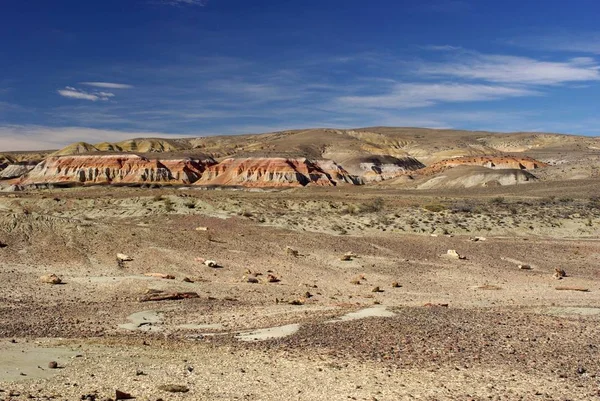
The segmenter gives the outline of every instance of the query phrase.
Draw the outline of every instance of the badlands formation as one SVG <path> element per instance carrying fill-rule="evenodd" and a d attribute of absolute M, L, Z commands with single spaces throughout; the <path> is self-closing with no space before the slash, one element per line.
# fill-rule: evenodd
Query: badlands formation
<path fill-rule="evenodd" d="M 250 135 L 176 139 L 143 139 L 97 144 L 76 143 L 60 150 L 0 154 L 0 359 L 0 400 L 121 400 L 592 400 L 600 398 L 600 142 L 599 138 L 537 133 L 498 134 L 482 132 L 377 127 L 351 130 L 317 129 Z"/>
<path fill-rule="evenodd" d="M 181 139 L 143 139 L 100 144 L 75 143 L 57 151 L 19 156 L 6 154 L 0 158 L 0 186 L 11 189 L 30 187 L 109 184 L 132 185 L 173 185 L 267 187 L 284 187 L 362 185 L 394 180 L 395 184 L 420 188 L 433 188 L 447 181 L 444 172 L 457 166 L 478 166 L 486 169 L 460 169 L 468 186 L 506 185 L 531 181 L 537 179 L 534 170 L 565 163 L 561 150 L 570 149 L 593 153 L 600 147 L 598 139 L 554 134 L 497 134 L 482 132 L 396 128 L 384 128 L 351 130 L 317 129 L 251 135 Z M 453 180 L 454 185 L 462 185 L 459 180 Z M 528 173 L 519 173 L 511 170 L 522 170 Z"/>

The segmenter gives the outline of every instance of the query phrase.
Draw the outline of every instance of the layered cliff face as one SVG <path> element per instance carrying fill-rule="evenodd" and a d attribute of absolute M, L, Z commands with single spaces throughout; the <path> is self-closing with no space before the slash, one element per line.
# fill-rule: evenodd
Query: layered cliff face
<path fill-rule="evenodd" d="M 361 183 L 359 179 L 350 175 L 340 166 L 331 160 L 311 161 L 305 158 L 292 159 L 276 158 L 228 158 L 215 165 L 208 167 L 202 176 L 195 185 L 213 185 L 259 187 L 294 187 L 310 185 L 325 186 L 333 186 L 346 183 L 357 184 Z"/>
<path fill-rule="evenodd" d="M 7 164 L 0 172 L 0 179 L 12 179 L 20 177 L 26 174 L 36 166 L 32 164 Z"/>
<path fill-rule="evenodd" d="M 430 175 L 438 173 L 454 167 L 463 166 L 475 166 L 486 167 L 490 169 L 508 169 L 531 170 L 548 166 L 548 164 L 541 162 L 529 157 L 495 156 L 480 156 L 478 157 L 462 157 L 444 160 L 433 164 L 419 171 L 419 174 L 424 175 Z"/>
<path fill-rule="evenodd" d="M 60 157 L 52 156 L 40 163 L 19 181 L 19 185 L 69 183 L 92 184 L 109 184 L 170 183 L 189 184 L 195 182 L 202 174 L 208 164 L 215 163 L 211 160 L 178 159 L 174 160 L 152 160 L 136 155 L 132 155 L 64 156 Z"/>

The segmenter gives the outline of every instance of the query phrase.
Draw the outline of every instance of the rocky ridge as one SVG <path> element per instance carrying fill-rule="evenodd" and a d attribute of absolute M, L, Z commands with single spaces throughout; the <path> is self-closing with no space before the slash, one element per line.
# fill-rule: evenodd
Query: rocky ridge
<path fill-rule="evenodd" d="M 75 143 L 51 154 L 31 170 L 22 155 L 7 153 L 0 161 L 0 170 L 10 167 L 0 178 L 4 185 L 84 184 L 121 184 L 140 185 L 149 183 L 206 186 L 284 187 L 354 185 L 359 185 L 385 181 L 399 185 L 410 183 L 412 178 L 427 178 L 459 166 L 476 166 L 496 170 L 534 170 L 557 164 L 553 159 L 564 157 L 560 145 L 584 147 L 591 157 L 596 157 L 597 139 L 565 135 L 524 133 L 504 134 L 470 131 L 436 130 L 412 128 L 373 127 L 353 130 L 323 129 L 294 130 L 254 135 L 224 136 L 173 139 L 143 138 L 113 143 Z M 536 178 L 528 174 L 516 174 L 492 180 L 504 185 L 523 182 Z"/>
<path fill-rule="evenodd" d="M 20 185 L 59 184 L 71 183 L 88 184 L 129 184 L 152 183 L 165 183 L 188 184 L 195 182 L 201 176 L 207 165 L 214 163 L 213 159 L 175 159 L 153 160 L 134 154 L 123 154 L 121 155 L 62 156 L 52 156 L 43 161 L 16 183 Z"/>

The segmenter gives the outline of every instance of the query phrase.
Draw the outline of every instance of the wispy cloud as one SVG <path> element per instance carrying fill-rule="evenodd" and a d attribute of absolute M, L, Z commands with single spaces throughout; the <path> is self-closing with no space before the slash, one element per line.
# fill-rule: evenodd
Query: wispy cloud
<path fill-rule="evenodd" d="M 457 51 L 462 50 L 462 47 L 458 46 L 446 45 L 429 45 L 425 46 L 421 46 L 419 47 L 426 50 L 435 51 Z"/>
<path fill-rule="evenodd" d="M 87 100 L 95 102 L 99 100 L 102 101 L 106 101 L 115 96 L 113 93 L 100 91 L 91 93 L 72 87 L 68 86 L 63 89 L 57 91 L 58 94 L 64 97 L 75 99 Z"/>
<path fill-rule="evenodd" d="M 130 89 L 134 86 L 127 84 L 113 83 L 107 82 L 80 82 L 81 85 L 85 85 L 95 87 L 109 89 Z"/>
<path fill-rule="evenodd" d="M 531 58 L 505 55 L 487 55 L 476 53 L 461 54 L 459 58 L 446 62 L 430 63 L 422 63 L 417 69 L 418 74 L 443 77 L 450 77 L 474 80 L 482 80 L 490 82 L 538 85 L 553 85 L 571 82 L 591 81 L 600 80 L 600 65 L 594 59 L 586 57 L 573 58 L 566 61 L 542 61 Z"/>
<path fill-rule="evenodd" d="M 503 98 L 540 95 L 536 91 L 524 88 L 490 85 L 453 83 L 397 83 L 386 93 L 376 95 L 354 96 L 343 96 L 337 99 L 342 104 L 358 107 L 377 108 L 414 108 L 430 106 L 440 103 L 451 102 L 463 102 L 493 100 Z"/>
<path fill-rule="evenodd" d="M 94 144 L 106 141 L 113 142 L 143 137 L 165 137 L 169 135 L 163 132 L 141 131 L 130 131 L 108 130 L 79 127 L 51 127 L 31 125 L 6 125 L 0 127 L 0 151 L 29 150 L 37 150 L 58 149 L 70 143 L 82 141 Z"/>

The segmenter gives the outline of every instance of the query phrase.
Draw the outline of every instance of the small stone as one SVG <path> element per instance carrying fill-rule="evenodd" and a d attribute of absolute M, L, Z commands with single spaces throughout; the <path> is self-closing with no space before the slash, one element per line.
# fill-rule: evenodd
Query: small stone
<path fill-rule="evenodd" d="M 371 292 L 377 293 L 379 292 L 383 292 L 380 288 L 379 286 L 376 286 L 372 288 Z"/>
<path fill-rule="evenodd" d="M 566 271 L 560 268 L 555 268 L 554 278 L 559 279 L 559 280 L 567 276 Z"/>
<path fill-rule="evenodd" d="M 220 267 L 216 261 L 212 260 L 205 260 L 204 263 L 207 266 L 212 268 L 216 268 Z"/>
<path fill-rule="evenodd" d="M 313 297 L 313 296 L 310 292 L 306 292 L 304 295 L 304 297 L 308 299 L 309 298 Z"/>
<path fill-rule="evenodd" d="M 255 277 L 249 277 L 245 280 L 249 283 L 259 283 L 259 280 Z"/>
<path fill-rule="evenodd" d="M 117 253 L 116 258 L 117 256 L 117 260 L 119 260 L 123 262 L 132 261 L 133 261 L 133 258 L 125 254 L 119 253 Z"/>
<path fill-rule="evenodd" d="M 582 367 L 578 367 L 577 372 L 577 373 L 581 375 L 586 373 L 586 369 Z"/>
<path fill-rule="evenodd" d="M 187 277 L 185 277 L 181 280 L 184 282 L 189 283 L 194 283 L 194 281 Z"/>
<path fill-rule="evenodd" d="M 360 285 L 361 283 L 362 282 L 358 279 L 355 279 L 353 280 L 349 283 L 356 285 Z"/>
<path fill-rule="evenodd" d="M 131 394 L 119 390 L 115 390 L 115 400 L 121 400 L 132 399 L 135 398 L 131 396 Z"/>
<path fill-rule="evenodd" d="M 143 373 L 143 371 L 138 369 L 137 371 L 136 369 L 136 376 L 142 376 L 146 375 L 144 371 Z"/>
<path fill-rule="evenodd" d="M 393 288 L 398 288 L 402 286 L 397 282 L 395 280 L 394 283 L 393 281 L 391 285 L 392 287 Z"/>
<path fill-rule="evenodd" d="M 48 364 L 48 368 L 51 369 L 57 369 L 58 367 L 58 363 L 55 361 L 50 361 Z"/>
<path fill-rule="evenodd" d="M 172 384 L 169 384 L 165 385 L 161 385 L 157 388 L 162 391 L 174 393 L 185 393 L 189 391 L 188 387 L 181 385 Z"/>
<path fill-rule="evenodd" d="M 530 265 L 526 264 L 519 264 L 518 267 L 519 269 L 526 270 L 530 270 L 532 269 Z"/>
<path fill-rule="evenodd" d="M 280 279 L 276 277 L 276 276 L 272 274 L 268 274 L 267 279 L 267 281 L 271 283 L 275 283 L 280 281 Z"/>
<path fill-rule="evenodd" d="M 62 282 L 62 279 L 57 276 L 57 275 L 52 273 L 52 274 L 45 275 L 40 277 L 40 281 L 44 283 L 50 284 L 54 285 L 63 283 Z"/>
<path fill-rule="evenodd" d="M 299 252 L 296 250 L 288 246 L 286 248 L 286 254 L 290 255 L 294 257 L 298 257 L 299 256 Z"/>
<path fill-rule="evenodd" d="M 208 231 L 208 227 L 200 226 L 198 227 L 196 227 L 196 231 Z"/>
<path fill-rule="evenodd" d="M 466 257 L 461 255 L 455 250 L 448 250 L 447 252 L 447 256 L 457 259 L 463 260 L 467 258 Z"/>

